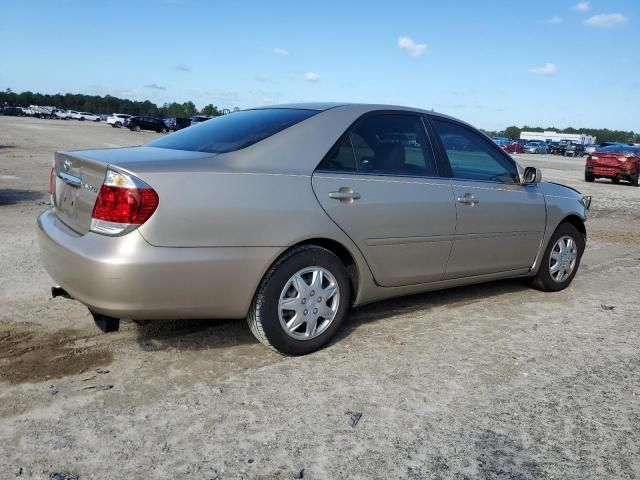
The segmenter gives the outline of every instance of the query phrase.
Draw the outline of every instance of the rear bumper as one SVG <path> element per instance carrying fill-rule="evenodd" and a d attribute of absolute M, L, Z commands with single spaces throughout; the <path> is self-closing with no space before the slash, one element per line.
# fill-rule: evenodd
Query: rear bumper
<path fill-rule="evenodd" d="M 49 209 L 38 217 L 38 236 L 43 263 L 50 276 L 72 296 L 96 312 L 115 317 L 139 320 L 153 319 L 202 318 L 243 318 L 247 313 L 256 288 L 267 268 L 284 249 L 275 247 L 166 248 L 150 246 L 138 231 L 119 237 L 108 237 L 92 233 L 78 235 L 57 218 L 54 209 Z"/>
<path fill-rule="evenodd" d="M 627 165 L 618 165 L 620 166 L 597 164 L 586 164 L 586 171 L 591 174 L 598 177 L 617 178 L 629 178 L 637 174 L 637 169 L 634 164 Z"/>

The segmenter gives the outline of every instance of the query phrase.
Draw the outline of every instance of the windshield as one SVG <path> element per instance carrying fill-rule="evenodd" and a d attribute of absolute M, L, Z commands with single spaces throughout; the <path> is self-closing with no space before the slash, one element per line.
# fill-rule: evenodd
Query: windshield
<path fill-rule="evenodd" d="M 258 109 L 237 112 L 214 118 L 148 143 L 147 146 L 161 148 L 216 153 L 223 153 L 238 150 L 249 146 L 277 133 L 318 113 L 318 111 L 301 109 Z"/>

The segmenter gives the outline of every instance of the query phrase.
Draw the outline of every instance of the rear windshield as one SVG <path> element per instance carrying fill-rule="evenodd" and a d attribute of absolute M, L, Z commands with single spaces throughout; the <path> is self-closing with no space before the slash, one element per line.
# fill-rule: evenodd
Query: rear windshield
<path fill-rule="evenodd" d="M 310 117 L 318 113 L 318 111 L 301 109 L 258 109 L 237 112 L 214 118 L 153 141 L 146 145 L 152 147 L 202 152 L 219 153 L 230 152 L 244 148 L 260 141 Z"/>
<path fill-rule="evenodd" d="M 611 146 L 602 147 L 597 149 L 598 152 L 602 152 L 631 154 L 635 154 L 640 152 L 640 147 L 620 145 L 609 145 Z"/>

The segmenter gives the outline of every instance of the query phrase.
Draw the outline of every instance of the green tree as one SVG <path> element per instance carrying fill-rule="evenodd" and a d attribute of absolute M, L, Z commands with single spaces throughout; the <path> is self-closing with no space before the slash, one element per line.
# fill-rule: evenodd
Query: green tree
<path fill-rule="evenodd" d="M 204 115 L 213 116 L 220 116 L 221 112 L 218 110 L 217 106 L 212 106 L 214 105 L 211 104 L 207 105 L 201 109 L 200 114 Z"/>

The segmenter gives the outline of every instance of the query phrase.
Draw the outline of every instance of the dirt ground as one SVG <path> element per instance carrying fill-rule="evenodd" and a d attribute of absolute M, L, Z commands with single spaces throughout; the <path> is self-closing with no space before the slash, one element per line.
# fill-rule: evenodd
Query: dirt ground
<path fill-rule="evenodd" d="M 337 339 L 325 350 L 302 358 L 283 358 L 258 344 L 243 321 L 160 322 L 143 327 L 126 322 L 119 333 L 100 335 L 86 309 L 74 301 L 49 298 L 50 279 L 39 262 L 35 230 L 36 216 L 48 206 L 47 184 L 53 150 L 137 145 L 157 136 L 85 122 L 0 117 L 0 470 L 2 478 L 49 479 L 52 473 L 70 473 L 83 478 L 154 479 L 347 479 L 640 479 L 640 344 L 638 298 L 640 290 L 640 189 L 601 181 L 588 185 L 581 179 L 584 160 L 519 154 L 520 163 L 542 167 L 544 178 L 568 184 L 594 196 L 587 249 L 579 272 L 570 289 L 554 294 L 541 293 L 513 280 L 391 300 L 354 311 Z M 354 428 L 348 411 L 363 413 Z"/>

